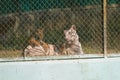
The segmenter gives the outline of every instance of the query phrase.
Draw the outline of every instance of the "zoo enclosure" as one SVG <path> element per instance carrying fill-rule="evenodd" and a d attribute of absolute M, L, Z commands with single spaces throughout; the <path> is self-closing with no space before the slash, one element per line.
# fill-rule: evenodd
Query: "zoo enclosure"
<path fill-rule="evenodd" d="M 80 38 L 80 41 L 82 45 L 84 53 L 92 54 L 94 53 L 98 54 L 107 52 L 108 53 L 120 53 L 120 48 L 119 50 L 120 44 L 120 1 L 118 0 L 67 0 L 33 0 L 35 1 L 29 0 L 30 1 L 24 0 L 0 0 L 0 56 L 3 57 L 19 56 L 26 45 L 28 45 L 28 40 L 31 36 L 36 30 L 36 29 L 40 28 L 44 29 L 44 37 L 43 41 L 53 44 L 58 45 L 58 46 L 65 42 L 63 30 L 69 28 L 74 23 L 77 27 L 77 32 Z M 104 5 L 106 1 L 107 6 L 105 8 Z M 104 11 L 105 9 L 106 13 L 105 17 Z M 105 18 L 106 17 L 106 22 L 105 20 L 104 22 Z"/>

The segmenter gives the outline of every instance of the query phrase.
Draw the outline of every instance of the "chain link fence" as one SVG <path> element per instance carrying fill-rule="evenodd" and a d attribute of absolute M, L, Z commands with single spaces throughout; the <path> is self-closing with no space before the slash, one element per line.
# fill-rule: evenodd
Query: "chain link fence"
<path fill-rule="evenodd" d="M 65 42 L 64 35 L 64 30 L 69 28 L 72 24 L 76 25 L 77 29 L 77 32 L 79 36 L 79 39 L 81 43 L 83 50 L 85 54 L 102 54 L 103 52 L 104 37 L 103 36 L 104 32 L 103 27 L 103 1 L 101 0 L 33 0 L 5 0 L 1 0 L 0 3 L 0 57 L 17 57 L 21 56 L 24 49 L 29 43 L 28 42 L 29 40 L 34 34 L 37 29 L 43 29 L 43 41 L 47 43 L 52 44 L 59 46 Z M 120 18 L 119 20 L 120 14 L 120 1 L 118 0 L 108 0 L 107 5 L 107 49 L 108 53 L 120 53 L 120 48 L 119 50 L 120 44 Z"/>
<path fill-rule="evenodd" d="M 107 19 L 108 23 L 107 21 L 108 29 L 108 33 L 107 31 L 108 37 L 107 41 L 108 39 L 108 53 L 120 53 L 120 1 L 116 0 L 116 2 L 113 0 L 112 1 L 108 0 L 108 3 L 112 3 L 112 2 L 116 4 L 111 4 L 107 6 L 107 12 L 108 14 Z"/>

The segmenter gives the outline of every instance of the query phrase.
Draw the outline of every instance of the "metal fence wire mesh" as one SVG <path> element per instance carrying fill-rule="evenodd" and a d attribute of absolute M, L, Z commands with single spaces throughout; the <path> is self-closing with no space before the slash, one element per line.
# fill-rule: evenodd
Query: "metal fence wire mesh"
<path fill-rule="evenodd" d="M 108 23 L 107 21 L 108 29 L 108 33 L 107 31 L 108 37 L 107 36 L 108 40 L 108 53 L 120 53 L 120 1 L 118 1 L 117 4 L 114 4 L 108 5 L 107 11 L 108 15 L 107 18 Z M 110 3 L 110 1 L 107 2 Z M 115 0 L 111 0 L 113 1 Z"/>
<path fill-rule="evenodd" d="M 103 53 L 103 43 L 104 45 L 103 28 L 103 1 L 101 0 L 0 0 L 0 57 L 8 57 L 21 56 L 21 54 L 23 50 L 28 44 L 29 39 L 34 35 L 35 31 L 39 28 L 43 30 L 43 41 L 47 43 L 52 44 L 59 46 L 63 43 L 65 42 L 64 36 L 64 32 L 62 32 L 66 29 L 69 29 L 72 24 L 76 25 L 78 36 L 79 34 L 79 39 L 81 43 L 84 53 L 91 54 L 96 53 L 98 54 Z M 108 53 L 120 53 L 120 48 L 119 50 L 120 44 L 120 1 L 118 0 L 108 0 L 107 5 L 107 49 Z"/>

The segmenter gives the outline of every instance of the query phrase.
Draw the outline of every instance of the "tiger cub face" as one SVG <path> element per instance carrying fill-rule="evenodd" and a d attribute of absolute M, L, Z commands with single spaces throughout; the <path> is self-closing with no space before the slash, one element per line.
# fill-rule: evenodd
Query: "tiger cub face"
<path fill-rule="evenodd" d="M 30 45 L 35 46 L 39 46 L 40 45 L 40 41 L 44 40 L 43 39 L 43 29 L 37 29 L 34 34 L 30 39 L 28 42 Z"/>
<path fill-rule="evenodd" d="M 83 54 L 83 52 L 81 44 L 79 41 L 79 37 L 76 31 L 76 26 L 74 25 L 73 24 L 69 30 L 64 30 L 64 32 L 66 43 L 63 48 L 64 52 L 63 50 L 63 54 L 71 54 L 69 55 L 78 54 Z"/>
<path fill-rule="evenodd" d="M 68 44 L 72 44 L 73 43 L 77 40 L 79 39 L 77 38 L 79 38 L 77 33 L 76 32 L 76 26 L 74 25 L 73 24 L 69 30 L 64 30 L 64 32 L 65 38 Z"/>

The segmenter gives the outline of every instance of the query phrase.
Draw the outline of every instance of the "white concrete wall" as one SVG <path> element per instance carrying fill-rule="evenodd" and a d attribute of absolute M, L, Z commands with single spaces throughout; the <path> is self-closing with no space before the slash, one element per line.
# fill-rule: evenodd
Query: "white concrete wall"
<path fill-rule="evenodd" d="M 59 60 L 41 61 L 34 61 L 16 62 L 0 62 L 0 80 L 120 80 L 120 58 L 106 58 L 108 59 L 101 58 L 97 59 L 97 58 L 95 59 L 84 59 L 66 60 Z"/>

